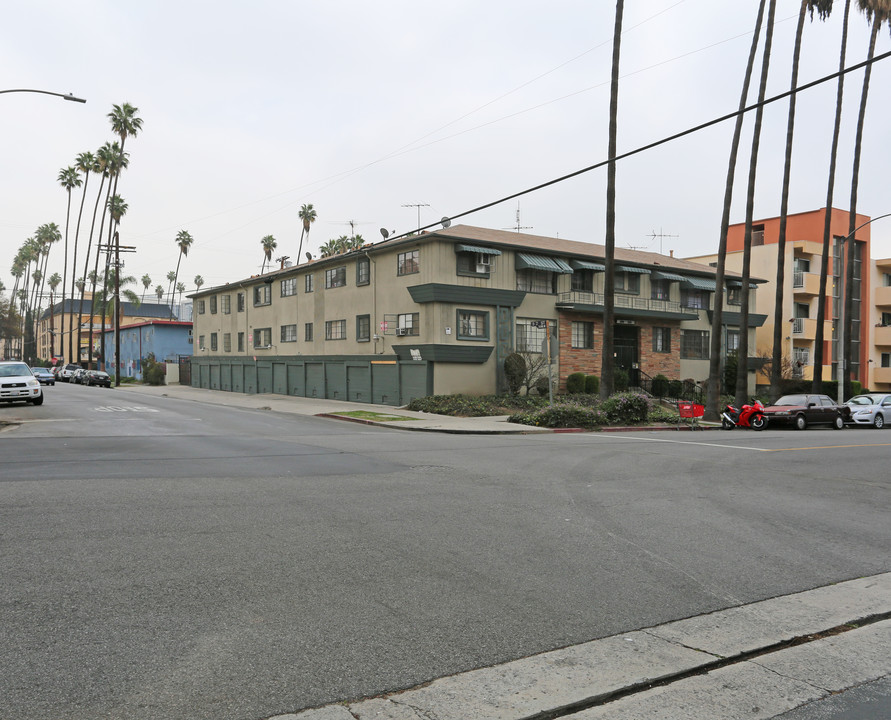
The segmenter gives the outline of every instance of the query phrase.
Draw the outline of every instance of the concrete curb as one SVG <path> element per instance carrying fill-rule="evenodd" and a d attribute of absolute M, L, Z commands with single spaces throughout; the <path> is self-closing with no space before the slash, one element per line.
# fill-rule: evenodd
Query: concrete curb
<path fill-rule="evenodd" d="M 768 718 L 843 689 L 887 675 L 891 665 L 891 572 L 729 609 L 606 638 L 436 680 L 420 686 L 374 698 L 335 704 L 272 718 L 278 720 L 362 720 L 474 719 L 523 720 L 569 715 L 576 720 L 655 718 Z M 866 622 L 865 627 L 841 633 L 839 627 Z M 818 637 L 831 629 L 841 634 Z"/>

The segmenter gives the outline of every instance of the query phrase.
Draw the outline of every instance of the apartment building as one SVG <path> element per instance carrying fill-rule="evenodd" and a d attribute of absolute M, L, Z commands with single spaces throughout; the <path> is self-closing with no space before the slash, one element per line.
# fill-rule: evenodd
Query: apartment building
<path fill-rule="evenodd" d="M 569 373 L 600 374 L 604 301 L 604 247 L 595 244 L 461 225 L 388 241 L 193 293 L 195 345 L 191 376 L 195 386 L 240 392 L 267 392 L 399 405 L 422 395 L 456 393 L 485 394 L 504 391 L 503 360 L 514 351 L 549 359 L 552 375 L 562 388 Z M 644 376 L 705 381 L 708 375 L 713 296 L 717 292 L 713 267 L 654 253 L 616 249 L 615 364 L 627 371 L 633 383 Z M 741 286 L 738 275 L 728 274 L 723 346 L 731 350 L 737 345 L 739 314 L 731 308 Z M 750 333 L 765 320 L 754 311 L 757 291 L 751 293 Z"/>
<path fill-rule="evenodd" d="M 847 254 L 850 212 L 831 208 L 830 229 L 833 240 L 829 256 L 829 266 L 825 296 L 820 297 L 819 286 L 822 258 L 824 225 L 826 208 L 789 215 L 787 221 L 784 272 L 782 351 L 794 373 L 805 379 L 812 379 L 819 304 L 826 307 L 823 338 L 824 345 L 822 378 L 828 380 L 837 378 L 842 281 Z M 759 290 L 755 310 L 767 318 L 756 332 L 756 353 L 769 355 L 773 352 L 774 310 L 776 303 L 777 252 L 780 218 L 757 220 L 753 225 L 750 274 L 768 280 Z M 852 378 L 867 384 L 865 369 L 869 363 L 870 288 L 873 283 L 870 277 L 870 234 L 869 217 L 857 214 L 855 227 L 861 227 L 854 235 L 854 277 L 852 311 L 854 315 L 852 335 Z M 730 225 L 727 242 L 726 269 L 738 273 L 742 270 L 745 224 Z M 717 261 L 717 254 L 687 258 L 710 267 Z M 769 378 L 759 376 L 758 383 L 769 383 Z"/>
<path fill-rule="evenodd" d="M 870 356 L 868 362 L 867 385 L 870 390 L 876 391 L 891 392 L 891 258 L 873 260 L 871 264 L 872 286 L 871 318 L 868 324 L 872 337 Z"/>

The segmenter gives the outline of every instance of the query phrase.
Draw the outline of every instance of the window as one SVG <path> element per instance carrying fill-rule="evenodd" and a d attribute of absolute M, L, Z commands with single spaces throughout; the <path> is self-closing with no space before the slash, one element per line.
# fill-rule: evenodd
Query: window
<path fill-rule="evenodd" d="M 527 318 L 519 318 L 516 324 L 516 348 L 517 352 L 525 352 L 540 353 L 545 351 L 546 335 L 546 330 L 543 325 L 544 321 Z M 542 323 L 542 327 L 532 325 L 533 322 L 538 323 Z"/>
<path fill-rule="evenodd" d="M 398 319 L 396 332 L 397 336 L 419 336 L 419 313 L 411 313 L 407 314 L 400 314 L 396 317 Z"/>
<path fill-rule="evenodd" d="M 593 349 L 593 335 L 594 323 L 586 321 L 574 321 L 572 324 L 572 348 L 581 349 Z"/>
<path fill-rule="evenodd" d="M 707 300 L 705 292 L 706 291 L 690 289 L 682 289 L 681 294 L 681 304 L 683 308 L 699 309 L 703 309 L 707 308 Z"/>
<path fill-rule="evenodd" d="M 671 353 L 671 328 L 667 327 L 653 327 L 653 352 L 664 353 Z"/>
<path fill-rule="evenodd" d="M 313 281 L 314 276 L 311 274 L 307 274 L 304 279 L 305 283 L 305 293 L 310 293 L 314 291 L 314 279 Z"/>
<path fill-rule="evenodd" d="M 681 359 L 709 359 L 709 331 L 687 330 L 681 330 Z"/>
<path fill-rule="evenodd" d="M 669 300 L 670 288 L 670 281 L 667 280 L 651 279 L 651 299 L 664 300 Z"/>
<path fill-rule="evenodd" d="M 726 352 L 729 354 L 737 351 L 739 347 L 739 341 L 740 333 L 738 329 L 730 329 L 728 328 L 726 332 Z"/>
<path fill-rule="evenodd" d="M 297 291 L 297 277 L 293 277 L 281 280 L 281 297 L 286 297 L 295 295 Z"/>
<path fill-rule="evenodd" d="M 334 321 L 326 321 L 325 326 L 326 340 L 346 340 L 346 320 L 336 320 Z"/>
<path fill-rule="evenodd" d="M 891 325 L 891 312 L 881 312 L 881 325 L 886 327 Z"/>
<path fill-rule="evenodd" d="M 728 305 L 741 305 L 741 287 L 729 287 L 727 290 L 727 301 Z"/>
<path fill-rule="evenodd" d="M 494 256 L 490 254 L 466 251 L 456 252 L 456 257 L 457 263 L 456 270 L 459 275 L 473 275 L 485 277 L 489 277 L 490 273 L 494 271 Z"/>
<path fill-rule="evenodd" d="M 356 340 L 359 342 L 370 342 L 370 315 L 360 315 L 356 317 Z"/>
<path fill-rule="evenodd" d="M 199 335 L 199 345 L 198 343 L 199 349 L 205 349 L 205 336 L 203 335 Z"/>
<path fill-rule="evenodd" d="M 489 340 L 489 329 L 488 325 L 489 317 L 489 313 L 482 311 L 458 310 L 457 315 L 458 339 L 477 340 Z"/>
<path fill-rule="evenodd" d="M 346 266 L 341 266 L 333 269 L 326 270 L 325 275 L 325 285 L 326 289 L 341 287 L 346 285 Z"/>
<path fill-rule="evenodd" d="M 255 307 L 270 305 L 271 303 L 271 286 L 265 283 L 264 284 L 258 285 L 253 288 L 253 303 Z"/>
<path fill-rule="evenodd" d="M 209 306 L 210 314 L 217 314 L 217 296 L 211 296 L 209 299 Z"/>
<path fill-rule="evenodd" d="M 370 260 L 366 257 L 361 257 L 357 260 L 356 269 L 356 286 L 367 285 L 370 283 Z"/>
<path fill-rule="evenodd" d="M 289 324 L 287 325 L 282 325 L 280 330 L 281 334 L 281 342 L 297 342 L 297 324 Z"/>
<path fill-rule="evenodd" d="M 305 323 L 304 341 L 311 342 L 313 341 L 313 323 Z"/>
<path fill-rule="evenodd" d="M 227 352 L 231 352 L 231 333 L 223 333 L 223 351 L 229 353 Z"/>
<path fill-rule="evenodd" d="M 640 290 L 640 275 L 636 273 L 620 272 L 615 273 L 615 288 L 616 292 L 622 292 L 632 294 L 639 294 Z"/>
<path fill-rule="evenodd" d="M 253 334 L 253 347 L 256 349 L 263 349 L 271 347 L 271 328 L 261 328 L 259 329 L 254 329 Z"/>
<path fill-rule="evenodd" d="M 239 292 L 236 297 L 237 299 L 237 312 L 244 312 L 245 308 L 245 293 Z"/>
<path fill-rule="evenodd" d="M 220 296 L 221 310 L 222 314 L 231 314 L 231 295 L 228 294 Z"/>
<path fill-rule="evenodd" d="M 197 304 L 198 314 L 205 314 L 205 300 L 202 299 L 197 301 Z"/>
<path fill-rule="evenodd" d="M 884 286 L 886 287 L 891 286 L 891 273 L 883 273 L 882 280 Z"/>
<path fill-rule="evenodd" d="M 583 292 L 593 292 L 593 271 L 589 270 L 576 270 L 571 277 L 571 290 Z"/>
<path fill-rule="evenodd" d="M 554 272 L 526 268 L 528 269 L 517 270 L 517 290 L 540 294 L 556 294 L 556 276 Z"/>
<path fill-rule="evenodd" d="M 238 332 L 237 337 L 237 352 L 245 352 L 245 332 Z"/>
<path fill-rule="evenodd" d="M 886 368 L 891 367 L 891 353 L 881 353 L 881 367 Z"/>
<path fill-rule="evenodd" d="M 419 272 L 419 251 L 417 250 L 410 251 L 398 254 L 397 274 L 400 276 Z"/>

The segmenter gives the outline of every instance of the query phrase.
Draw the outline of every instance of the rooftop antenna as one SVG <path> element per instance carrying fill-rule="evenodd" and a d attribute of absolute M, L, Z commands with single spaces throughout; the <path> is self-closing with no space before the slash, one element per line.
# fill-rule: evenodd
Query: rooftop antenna
<path fill-rule="evenodd" d="M 520 205 L 519 200 L 516 211 L 516 222 L 515 226 L 508 228 L 502 228 L 505 229 L 515 229 L 519 234 L 522 229 L 533 229 L 532 226 L 522 226 L 521 224 Z"/>
<path fill-rule="evenodd" d="M 667 234 L 663 233 L 661 226 L 659 233 L 656 233 L 654 229 L 650 235 L 652 240 L 655 240 L 658 236 L 660 243 L 659 254 L 663 254 L 662 243 L 663 238 L 675 238 L 680 237 L 676 234 Z"/>
<path fill-rule="evenodd" d="M 412 204 L 403 204 L 402 207 L 407 208 L 417 208 L 417 215 L 418 223 L 417 221 L 418 232 L 420 232 L 421 223 L 420 218 L 420 207 L 429 207 L 429 204 L 425 203 L 414 203 Z"/>
<path fill-rule="evenodd" d="M 368 224 L 370 224 L 364 221 L 357 221 L 352 219 L 345 221 L 330 221 L 336 224 L 347 224 L 351 227 L 350 234 L 351 237 L 355 237 L 355 226 Z"/>

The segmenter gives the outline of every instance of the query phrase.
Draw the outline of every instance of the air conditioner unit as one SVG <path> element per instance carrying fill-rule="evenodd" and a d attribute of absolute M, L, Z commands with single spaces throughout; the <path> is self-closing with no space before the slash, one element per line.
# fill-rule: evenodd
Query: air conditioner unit
<path fill-rule="evenodd" d="M 396 331 L 396 335 L 399 336 L 407 336 L 409 333 L 409 328 L 397 328 Z"/>
<path fill-rule="evenodd" d="M 477 263 L 476 268 L 476 273 L 490 273 L 490 265 L 486 263 Z"/>

